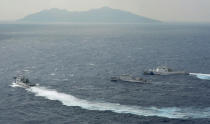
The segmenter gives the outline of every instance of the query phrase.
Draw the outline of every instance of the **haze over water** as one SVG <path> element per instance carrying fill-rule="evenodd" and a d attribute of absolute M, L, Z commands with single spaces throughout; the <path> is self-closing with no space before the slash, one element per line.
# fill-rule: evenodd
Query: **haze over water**
<path fill-rule="evenodd" d="M 210 120 L 209 98 L 210 88 L 209 76 L 210 48 L 209 35 L 210 25 L 159 24 L 117 25 L 95 25 L 80 24 L 76 25 L 1 25 L 0 34 L 0 79 L 1 83 L 0 88 L 0 123 L 102 123 L 115 123 L 124 124 L 149 123 L 154 124 L 163 123 L 186 124 L 197 123 L 208 124 Z M 155 67 L 159 65 L 166 65 L 176 70 L 184 70 L 191 73 L 192 76 L 142 76 L 143 70 Z M 41 87 L 35 87 L 29 90 L 12 86 L 13 76 L 22 71 L 32 82 L 39 83 Z M 130 74 L 135 76 L 139 76 L 151 81 L 151 84 L 142 84 L 119 82 L 111 82 L 109 77 L 119 74 Z"/>

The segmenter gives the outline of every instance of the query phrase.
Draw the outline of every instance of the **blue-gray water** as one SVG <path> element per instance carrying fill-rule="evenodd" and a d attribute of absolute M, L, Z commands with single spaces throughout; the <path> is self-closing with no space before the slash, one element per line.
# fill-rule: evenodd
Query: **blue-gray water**
<path fill-rule="evenodd" d="M 21 124 L 28 123 L 65 123 L 84 124 L 89 123 L 94 124 L 135 124 L 139 123 L 156 124 L 162 123 L 177 124 L 186 124 L 199 123 L 206 124 L 210 123 L 210 79 L 208 74 L 210 74 L 210 25 L 198 24 L 200 25 L 169 24 L 147 25 L 11 25 L 0 25 L 0 123 L 8 124 L 15 123 Z M 141 74 L 143 70 L 155 67 L 159 65 L 166 65 L 177 70 L 184 70 L 191 73 L 191 76 L 145 76 Z M 32 82 L 41 84 L 40 86 L 27 90 L 12 85 L 12 77 L 20 72 L 23 72 Z M 129 74 L 143 77 L 151 82 L 151 84 L 143 84 L 119 82 L 109 82 L 112 75 Z M 199 75 L 196 73 L 203 73 Z"/>

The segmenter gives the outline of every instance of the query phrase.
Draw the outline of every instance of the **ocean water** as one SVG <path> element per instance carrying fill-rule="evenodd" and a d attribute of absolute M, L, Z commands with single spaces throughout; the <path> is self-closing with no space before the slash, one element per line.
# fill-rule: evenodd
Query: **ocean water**
<path fill-rule="evenodd" d="M 0 123 L 5 124 L 35 124 L 39 123 L 66 124 L 129 124 L 160 124 L 164 123 L 169 124 L 210 124 L 210 31 L 210 25 L 206 24 L 163 24 L 145 25 L 139 24 L 133 25 L 129 24 L 125 25 L 90 25 L 86 24 L 68 25 L 46 25 L 0 24 L 0 31 Z M 191 75 L 155 76 L 145 76 L 141 73 L 146 69 L 154 68 L 160 65 L 166 65 L 176 70 L 183 70 L 189 72 Z M 144 84 L 120 82 L 111 82 L 109 77 L 122 74 L 128 74 L 141 77 L 149 80 L 150 84 Z M 38 86 L 28 89 L 21 88 L 13 83 L 13 79 L 18 73 L 22 73 L 34 83 L 38 83 Z"/>

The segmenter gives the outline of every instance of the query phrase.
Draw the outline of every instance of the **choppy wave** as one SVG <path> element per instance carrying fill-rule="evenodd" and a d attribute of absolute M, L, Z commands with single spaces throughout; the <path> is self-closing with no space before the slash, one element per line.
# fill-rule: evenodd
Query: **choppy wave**
<path fill-rule="evenodd" d="M 198 73 L 190 73 L 191 76 L 194 76 L 200 79 L 206 80 L 210 80 L 210 74 L 206 74 Z"/>
<path fill-rule="evenodd" d="M 50 100 L 55 100 L 60 101 L 63 105 L 68 106 L 76 106 L 80 107 L 84 109 L 90 110 L 105 111 L 111 111 L 117 113 L 126 113 L 138 115 L 143 116 L 156 116 L 170 118 L 180 118 L 184 119 L 191 118 L 210 118 L 210 108 L 200 109 L 187 108 L 169 107 L 162 108 L 152 107 L 145 107 L 135 106 L 123 105 L 115 103 L 100 102 L 90 101 L 82 99 L 80 99 L 70 94 L 61 93 L 55 90 L 44 88 L 46 87 L 33 87 L 29 89 L 27 89 L 27 90 L 33 93 L 37 96 L 40 96 Z M 13 84 L 12 87 L 16 87 L 18 85 Z"/>
<path fill-rule="evenodd" d="M 54 73 L 52 73 L 48 75 L 52 76 L 55 76 L 57 74 Z"/>

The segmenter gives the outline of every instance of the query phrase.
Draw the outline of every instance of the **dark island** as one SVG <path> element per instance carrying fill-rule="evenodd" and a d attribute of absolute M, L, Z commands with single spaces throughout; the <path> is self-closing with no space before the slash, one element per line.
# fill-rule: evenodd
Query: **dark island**
<path fill-rule="evenodd" d="M 44 10 L 24 17 L 24 18 L 17 20 L 17 22 L 36 23 L 60 23 L 58 22 L 65 23 L 118 23 L 122 24 L 129 23 L 160 23 L 160 21 L 141 16 L 125 11 L 120 10 L 118 9 L 114 9 L 107 7 L 102 7 L 104 8 L 93 9 L 88 11 L 76 12 L 71 12 L 63 9 L 59 9 L 53 8 L 54 9 Z"/>

